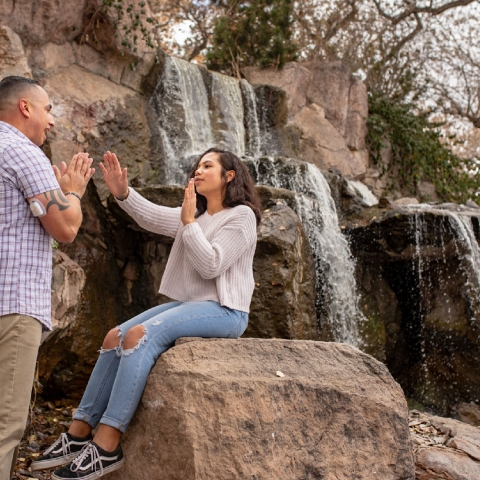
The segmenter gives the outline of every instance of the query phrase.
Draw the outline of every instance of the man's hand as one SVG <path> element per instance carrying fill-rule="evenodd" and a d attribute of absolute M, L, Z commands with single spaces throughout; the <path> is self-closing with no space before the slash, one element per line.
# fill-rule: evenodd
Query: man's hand
<path fill-rule="evenodd" d="M 76 193 L 81 197 L 84 193 L 88 182 L 93 175 L 95 171 L 91 166 L 93 159 L 89 158 L 88 153 L 79 153 L 74 155 L 68 167 L 66 165 L 63 161 L 59 170 L 56 166 L 53 166 L 54 173 L 61 188 L 63 193 L 70 192 Z"/>
<path fill-rule="evenodd" d="M 104 156 L 104 160 L 105 164 L 100 163 L 100 168 L 103 174 L 105 182 L 110 192 L 119 200 L 124 200 L 128 195 L 128 187 L 127 168 L 122 169 L 119 163 L 117 156 L 109 151 L 107 151 Z"/>
<path fill-rule="evenodd" d="M 190 179 L 188 186 L 185 189 L 184 200 L 182 204 L 181 215 L 181 220 L 184 225 L 195 222 L 196 200 L 196 196 L 194 183 L 194 179 Z"/>

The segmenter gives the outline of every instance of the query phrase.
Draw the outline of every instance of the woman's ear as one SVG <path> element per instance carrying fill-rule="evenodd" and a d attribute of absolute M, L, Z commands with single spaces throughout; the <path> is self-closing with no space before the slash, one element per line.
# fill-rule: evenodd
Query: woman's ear
<path fill-rule="evenodd" d="M 236 175 L 236 172 L 233 170 L 231 170 L 227 172 L 227 183 L 234 179 Z"/>

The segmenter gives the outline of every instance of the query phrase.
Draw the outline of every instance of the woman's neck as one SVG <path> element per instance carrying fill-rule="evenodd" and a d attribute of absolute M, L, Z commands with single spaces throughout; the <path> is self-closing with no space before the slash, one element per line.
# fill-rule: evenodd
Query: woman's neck
<path fill-rule="evenodd" d="M 214 214 L 219 212 L 224 209 L 223 202 L 222 204 L 222 199 L 217 197 L 218 198 L 207 198 L 207 213 L 210 215 L 214 215 Z"/>

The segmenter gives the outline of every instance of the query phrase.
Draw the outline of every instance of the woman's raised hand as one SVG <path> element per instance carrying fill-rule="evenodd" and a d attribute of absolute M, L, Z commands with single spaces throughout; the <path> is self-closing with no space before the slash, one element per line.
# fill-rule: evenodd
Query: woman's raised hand
<path fill-rule="evenodd" d="M 100 168 L 103 174 L 105 182 L 109 190 L 117 199 L 122 200 L 128 196 L 128 188 L 127 167 L 122 170 L 116 155 L 108 150 L 104 156 L 104 160 L 105 164 L 100 163 Z"/>
<path fill-rule="evenodd" d="M 196 200 L 196 196 L 194 182 L 194 178 L 190 179 L 188 186 L 185 189 L 184 200 L 182 204 L 181 215 L 181 220 L 184 225 L 195 222 Z"/>

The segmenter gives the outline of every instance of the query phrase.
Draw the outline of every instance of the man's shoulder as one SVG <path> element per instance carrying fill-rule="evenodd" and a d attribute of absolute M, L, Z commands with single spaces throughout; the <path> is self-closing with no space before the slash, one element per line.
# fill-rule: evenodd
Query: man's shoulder
<path fill-rule="evenodd" d="M 31 163 L 29 162 L 47 161 L 49 164 L 49 160 L 41 149 L 26 138 L 25 139 L 14 134 L 10 134 L 0 131 L 0 156 L 6 164 L 10 159 L 15 162 Z"/>

